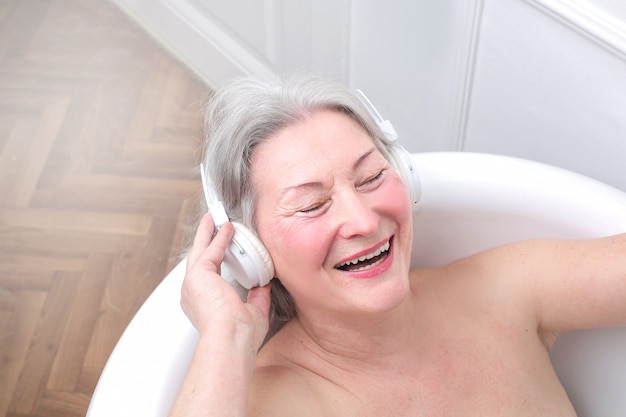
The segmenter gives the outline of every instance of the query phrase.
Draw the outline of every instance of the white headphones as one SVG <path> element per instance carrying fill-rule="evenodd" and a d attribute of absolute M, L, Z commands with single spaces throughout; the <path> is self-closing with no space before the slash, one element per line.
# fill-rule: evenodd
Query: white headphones
<path fill-rule="evenodd" d="M 391 157 L 394 159 L 395 165 L 409 192 L 413 210 L 415 210 L 421 195 L 421 184 L 417 171 L 413 166 L 413 162 L 409 152 L 397 142 L 398 138 L 398 134 L 390 121 L 383 118 L 371 102 L 361 90 L 356 90 L 357 96 L 365 106 L 377 124 L 381 131 L 385 134 L 386 138 L 394 144 L 393 148 L 390 151 Z"/>
<path fill-rule="evenodd" d="M 274 268 L 269 254 L 261 242 L 252 231 L 240 223 L 233 222 L 235 232 L 231 242 L 224 255 L 224 262 L 229 270 L 240 285 L 247 289 L 268 284 L 274 274 Z M 213 184 L 207 180 L 204 164 L 200 165 L 203 190 L 208 207 L 217 229 L 230 220 L 229 219 L 223 205 L 216 193 Z"/>
<path fill-rule="evenodd" d="M 239 284 L 247 289 L 267 285 L 274 276 L 274 267 L 270 256 L 263 244 L 253 232 L 240 223 L 233 222 L 235 232 L 232 240 L 224 255 L 224 262 L 228 269 Z M 413 165 L 411 156 L 397 141 L 398 135 L 389 120 L 384 120 L 372 104 L 361 91 L 357 90 L 358 96 L 375 120 L 378 126 L 385 135 L 394 145 L 390 152 L 401 177 L 406 184 L 414 211 L 419 200 L 421 190 L 419 176 Z M 217 229 L 230 220 L 228 216 L 213 184 L 207 179 L 204 164 L 200 165 L 202 185 L 209 212 L 212 216 Z"/>

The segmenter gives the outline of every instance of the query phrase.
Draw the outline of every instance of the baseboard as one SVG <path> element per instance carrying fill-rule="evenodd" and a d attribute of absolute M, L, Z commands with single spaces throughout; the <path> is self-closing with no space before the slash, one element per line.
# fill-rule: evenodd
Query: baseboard
<path fill-rule="evenodd" d="M 235 77 L 245 75 L 275 76 L 270 64 L 240 43 L 224 30 L 205 13 L 186 0 L 111 0 L 122 10 L 183 63 L 210 87 L 218 87 Z"/>
<path fill-rule="evenodd" d="M 603 12 L 603 11 L 585 2 L 558 0 L 525 0 L 526 2 L 570 27 L 577 32 L 622 59 L 626 61 L 626 25 Z"/>

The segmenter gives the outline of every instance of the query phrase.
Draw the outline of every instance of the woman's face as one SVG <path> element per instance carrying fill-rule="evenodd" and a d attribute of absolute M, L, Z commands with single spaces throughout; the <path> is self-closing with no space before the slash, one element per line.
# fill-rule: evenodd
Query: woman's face
<path fill-rule="evenodd" d="M 396 172 L 377 149 L 366 131 L 347 115 L 332 110 L 321 110 L 304 120 L 286 128 L 257 147 L 253 156 L 251 176 L 256 195 L 255 215 L 258 233 L 272 257 L 277 276 L 293 297 L 299 311 L 323 311 L 327 313 L 374 312 L 386 311 L 401 303 L 407 295 L 412 233 L 412 214 L 405 186 Z"/>

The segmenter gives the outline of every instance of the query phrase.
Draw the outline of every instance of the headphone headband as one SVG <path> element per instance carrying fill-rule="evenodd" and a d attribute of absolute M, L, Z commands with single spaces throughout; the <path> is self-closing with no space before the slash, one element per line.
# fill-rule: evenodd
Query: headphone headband
<path fill-rule="evenodd" d="M 413 162 L 410 153 L 397 142 L 398 138 L 398 134 L 389 120 L 384 119 L 375 107 L 367 97 L 361 90 L 356 89 L 357 96 L 367 109 L 379 128 L 390 142 L 394 145 L 390 152 L 399 172 L 405 183 L 409 192 L 413 209 L 416 209 L 421 194 L 421 190 L 419 176 L 413 166 Z"/>
<path fill-rule="evenodd" d="M 206 175 L 204 163 L 200 163 L 200 169 L 201 179 L 204 196 L 208 207 L 208 209 L 212 216 L 215 224 L 218 229 L 224 224 L 229 221 L 229 219 L 222 202 L 217 194 L 215 190 L 214 184 L 209 181 Z"/>
<path fill-rule="evenodd" d="M 394 142 L 398 140 L 398 135 L 395 129 L 389 120 L 385 120 L 380 114 L 375 107 L 363 92 L 359 88 L 356 91 L 358 97 L 365 106 L 374 119 L 378 126 L 388 139 Z"/>

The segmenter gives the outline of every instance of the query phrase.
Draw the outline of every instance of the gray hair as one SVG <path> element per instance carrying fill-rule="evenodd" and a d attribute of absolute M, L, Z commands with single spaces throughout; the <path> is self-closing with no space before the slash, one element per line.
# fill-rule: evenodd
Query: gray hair
<path fill-rule="evenodd" d="M 300 73 L 282 80 L 247 77 L 237 79 L 215 93 L 210 99 L 205 118 L 205 163 L 208 175 L 222 201 L 231 221 L 239 222 L 256 232 L 255 210 L 255 197 L 250 178 L 250 165 L 255 147 L 287 127 L 296 124 L 319 110 L 329 109 L 344 113 L 354 120 L 366 130 L 381 153 L 393 164 L 389 151 L 393 144 L 385 136 L 359 98 L 343 85 L 315 75 Z M 281 300 L 273 300 L 274 314 L 287 320 L 296 313 L 284 311 Z M 273 287 L 272 292 L 283 292 L 284 287 L 280 284 Z"/>

